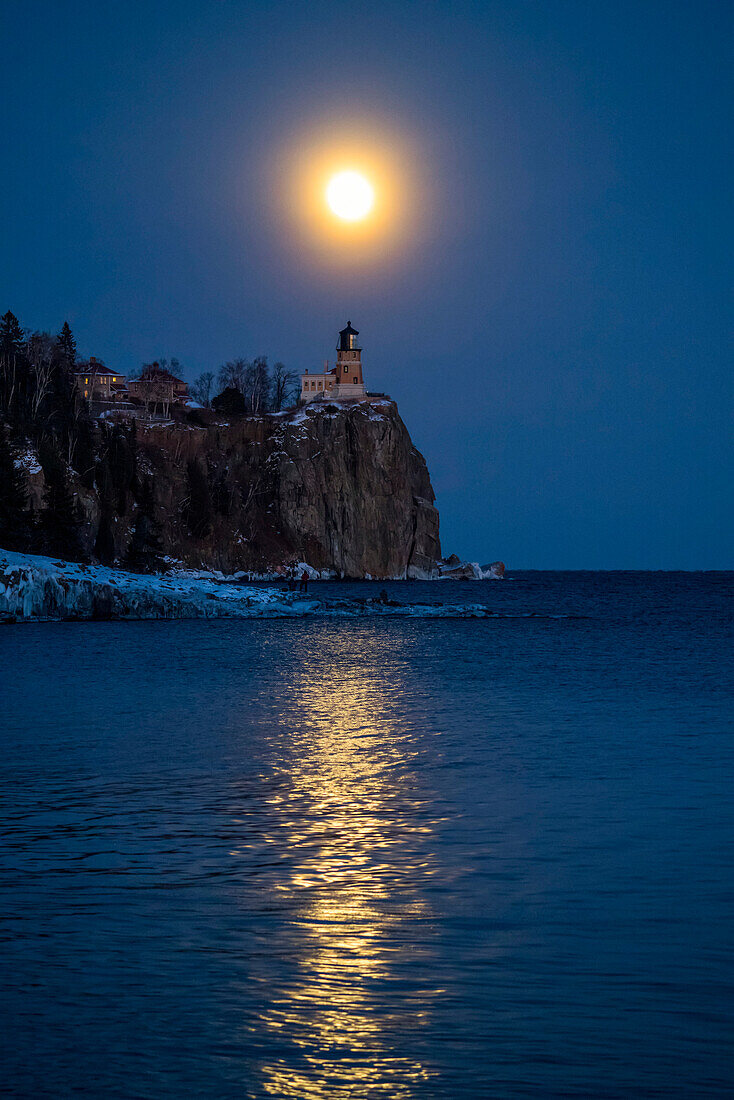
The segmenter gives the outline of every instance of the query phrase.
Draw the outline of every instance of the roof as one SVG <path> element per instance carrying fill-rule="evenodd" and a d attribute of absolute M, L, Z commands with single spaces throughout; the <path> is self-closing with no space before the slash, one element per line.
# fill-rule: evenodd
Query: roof
<path fill-rule="evenodd" d="M 337 350 L 357 349 L 356 338 L 359 332 L 352 326 L 349 320 L 346 327 L 339 332 L 339 341 L 337 345 Z"/>
<path fill-rule="evenodd" d="M 167 370 L 154 363 L 144 368 L 138 380 L 143 381 L 166 382 L 181 385 L 186 385 L 184 380 L 177 378 Z"/>
<path fill-rule="evenodd" d="M 120 377 L 126 377 L 117 371 L 108 368 L 99 363 L 93 363 L 84 368 L 75 372 L 76 376 L 83 375 L 100 375 Z"/>

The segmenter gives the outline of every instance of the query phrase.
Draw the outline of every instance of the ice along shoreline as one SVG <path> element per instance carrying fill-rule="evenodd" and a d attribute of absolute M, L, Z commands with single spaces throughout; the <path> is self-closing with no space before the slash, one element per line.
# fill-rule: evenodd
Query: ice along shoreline
<path fill-rule="evenodd" d="M 131 573 L 117 568 L 70 563 L 53 558 L 0 550 L 0 617 L 6 621 L 199 618 L 303 615 L 317 606 L 318 602 L 268 588 L 223 583 L 210 576 L 163 574 L 148 575 Z"/>
<path fill-rule="evenodd" d="M 186 571 L 147 575 L 128 572 L 117 568 L 67 562 L 55 558 L 0 550 L 0 623 L 59 621 L 230 618 L 299 618 L 310 615 L 337 617 L 371 614 L 392 616 L 486 618 L 494 613 L 482 604 L 468 604 L 459 606 L 396 602 L 379 595 L 362 599 L 314 598 L 246 580 L 244 574 L 230 578 L 211 573 Z"/>

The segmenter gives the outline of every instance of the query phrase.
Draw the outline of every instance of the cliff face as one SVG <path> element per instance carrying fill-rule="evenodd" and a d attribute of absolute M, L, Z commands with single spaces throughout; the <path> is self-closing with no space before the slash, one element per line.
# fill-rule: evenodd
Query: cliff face
<path fill-rule="evenodd" d="M 228 573 L 240 570 L 266 571 L 285 563 L 301 561 L 351 577 L 424 576 L 433 572 L 440 553 L 438 512 L 425 461 L 413 444 L 393 402 L 383 399 L 351 405 L 314 405 L 284 413 L 223 423 L 206 411 L 177 424 L 137 426 L 138 477 L 152 477 L 156 510 L 165 553 L 192 566 L 216 568 Z M 86 518 L 85 539 L 91 552 L 100 518 L 97 494 L 75 485 Z M 123 560 L 137 511 L 131 497 L 128 509 L 114 521 L 115 557 Z M 195 495 L 197 515 L 192 519 Z"/>
<path fill-rule="evenodd" d="M 426 463 L 415 448 L 393 402 L 384 401 L 372 404 L 359 404 L 347 409 L 308 409 L 285 421 L 275 432 L 267 463 L 272 489 L 274 523 L 289 547 L 302 548 L 304 559 L 318 567 L 330 567 L 349 576 L 386 576 L 429 573 L 440 554 L 438 518 Z"/>

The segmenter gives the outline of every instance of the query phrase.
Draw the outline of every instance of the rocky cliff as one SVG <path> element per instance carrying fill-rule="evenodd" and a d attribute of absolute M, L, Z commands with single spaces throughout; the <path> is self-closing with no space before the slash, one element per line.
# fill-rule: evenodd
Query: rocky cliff
<path fill-rule="evenodd" d="M 188 565 L 214 568 L 230 573 L 240 570 L 265 571 L 299 561 L 349 577 L 427 576 L 433 573 L 440 554 L 438 515 L 426 463 L 414 446 L 393 402 L 383 398 L 351 405 L 317 404 L 283 413 L 225 421 L 206 411 L 195 411 L 175 423 L 136 425 L 136 480 L 150 479 L 165 554 Z M 73 484 L 85 518 L 84 542 L 92 555 L 100 520 L 99 488 L 85 489 L 78 477 Z M 115 559 L 123 561 L 138 507 L 133 490 L 117 509 L 113 525 Z M 31 492 L 40 506 L 43 473 L 29 468 Z"/>

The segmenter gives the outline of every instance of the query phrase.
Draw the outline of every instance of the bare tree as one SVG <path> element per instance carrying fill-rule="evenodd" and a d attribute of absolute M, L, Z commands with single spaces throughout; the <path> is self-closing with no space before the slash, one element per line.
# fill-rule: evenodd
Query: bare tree
<path fill-rule="evenodd" d="M 247 367 L 244 394 L 248 411 L 254 415 L 266 410 L 269 402 L 270 380 L 267 363 L 267 357 L 259 356 Z"/>
<path fill-rule="evenodd" d="M 151 363 L 144 363 L 136 378 L 131 375 L 135 383 L 134 394 L 143 401 L 147 411 L 155 417 L 159 405 L 163 418 L 168 418 L 171 404 L 174 398 L 174 383 L 171 377 L 167 375 L 166 369 L 161 367 L 159 360 Z"/>
<path fill-rule="evenodd" d="M 148 410 L 153 412 L 154 417 L 159 404 L 164 419 L 168 419 L 173 393 L 173 384 L 165 381 L 151 378 L 141 380 L 137 388 L 137 392 L 142 398 Z"/>
<path fill-rule="evenodd" d="M 213 372 L 209 371 L 201 374 L 190 386 L 190 393 L 193 398 L 205 407 L 210 407 L 214 376 Z"/>
<path fill-rule="evenodd" d="M 294 397 L 293 391 L 298 378 L 295 372 L 286 369 L 282 362 L 276 362 L 273 368 L 271 380 L 271 406 L 274 411 L 280 411 L 290 403 Z"/>
<path fill-rule="evenodd" d="M 180 377 L 184 369 L 177 357 L 171 357 L 171 359 L 161 358 L 156 361 L 162 370 L 167 370 L 176 377 Z"/>
<path fill-rule="evenodd" d="M 31 367 L 33 375 L 33 383 L 31 391 L 31 410 L 34 420 L 38 415 L 39 411 L 51 389 L 54 365 L 53 355 L 54 351 L 54 340 L 48 333 L 37 332 L 28 337 L 25 347 L 26 356 Z"/>
<path fill-rule="evenodd" d="M 245 390 L 245 380 L 249 364 L 244 358 L 239 358 L 228 362 L 221 366 L 218 373 L 218 383 L 220 391 L 229 388 L 234 388 L 244 394 Z"/>

